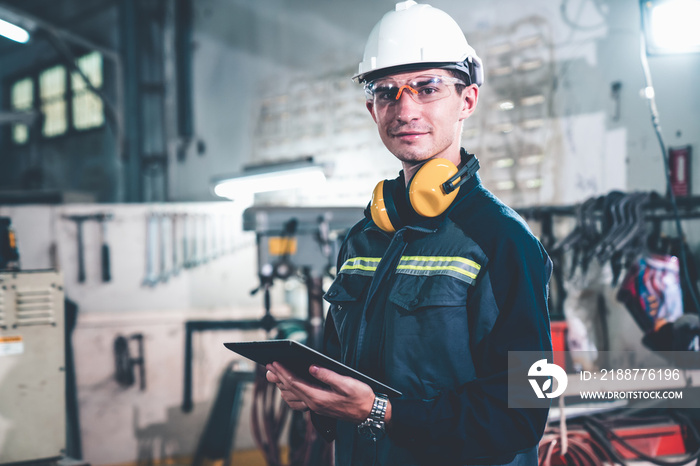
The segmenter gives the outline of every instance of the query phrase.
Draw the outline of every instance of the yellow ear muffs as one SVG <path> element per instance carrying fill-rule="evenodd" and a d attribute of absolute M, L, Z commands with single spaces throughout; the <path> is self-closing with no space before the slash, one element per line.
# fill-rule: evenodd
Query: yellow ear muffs
<path fill-rule="evenodd" d="M 387 232 L 392 233 L 405 225 L 410 219 L 414 215 L 412 211 L 424 217 L 437 217 L 447 210 L 457 195 L 460 186 L 470 179 L 479 170 L 479 163 L 476 157 L 463 151 L 464 166 L 459 170 L 451 161 L 439 158 L 430 160 L 424 164 L 412 178 L 407 190 L 404 186 L 403 177 L 393 180 L 385 180 L 378 183 L 374 189 L 370 206 L 371 218 L 378 227 Z"/>
<path fill-rule="evenodd" d="M 370 210 L 372 219 L 377 226 L 384 231 L 392 233 L 402 226 L 397 207 L 394 201 L 389 180 L 385 180 L 379 182 L 374 189 L 370 206 Z"/>
<path fill-rule="evenodd" d="M 452 203 L 457 195 L 459 187 L 446 194 L 443 184 L 448 180 L 454 183 L 458 183 L 460 178 L 451 179 L 458 173 L 458 168 L 451 161 L 440 158 L 430 160 L 424 164 L 413 177 L 410 182 L 408 190 L 408 198 L 413 209 L 420 215 L 426 217 L 436 217 L 443 213 Z"/>

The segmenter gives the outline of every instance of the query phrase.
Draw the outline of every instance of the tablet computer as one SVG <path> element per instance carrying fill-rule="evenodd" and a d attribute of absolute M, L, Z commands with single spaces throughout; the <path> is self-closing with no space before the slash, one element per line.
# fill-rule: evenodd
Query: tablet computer
<path fill-rule="evenodd" d="M 403 394 L 399 391 L 384 384 L 311 348 L 293 340 L 265 340 L 263 341 L 236 342 L 224 343 L 226 348 L 258 363 L 264 366 L 276 361 L 301 378 L 311 383 L 323 385 L 320 381 L 314 378 L 308 371 L 311 365 L 315 365 L 329 369 L 341 375 L 354 378 L 367 384 L 377 393 L 392 397 L 398 397 Z"/>

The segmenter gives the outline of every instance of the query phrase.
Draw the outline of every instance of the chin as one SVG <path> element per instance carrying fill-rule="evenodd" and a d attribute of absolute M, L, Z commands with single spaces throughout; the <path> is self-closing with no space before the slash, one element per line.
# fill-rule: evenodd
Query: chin
<path fill-rule="evenodd" d="M 399 153 L 394 153 L 397 159 L 398 159 L 402 162 L 409 163 L 421 163 L 426 161 L 432 158 L 434 156 L 430 152 L 422 153 L 417 153 L 413 152 L 411 153 L 401 152 Z"/>
<path fill-rule="evenodd" d="M 419 161 L 428 159 L 431 155 L 432 151 L 419 147 L 412 145 L 397 145 L 392 147 L 387 147 L 392 154 L 397 158 L 402 161 L 408 162 L 411 161 Z"/>

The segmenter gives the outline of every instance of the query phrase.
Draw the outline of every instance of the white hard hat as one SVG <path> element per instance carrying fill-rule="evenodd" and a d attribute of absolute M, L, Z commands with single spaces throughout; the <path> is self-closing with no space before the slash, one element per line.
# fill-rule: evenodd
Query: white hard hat
<path fill-rule="evenodd" d="M 482 63 L 474 50 L 468 43 L 459 25 L 445 12 L 426 4 L 418 4 L 412 0 L 396 3 L 395 11 L 387 12 L 371 31 L 365 48 L 363 60 L 359 65 L 359 73 L 352 78 L 358 82 L 365 82 L 367 77 L 381 71 L 427 68 L 448 68 L 463 71 L 470 77 L 471 83 L 483 84 L 483 72 Z"/>

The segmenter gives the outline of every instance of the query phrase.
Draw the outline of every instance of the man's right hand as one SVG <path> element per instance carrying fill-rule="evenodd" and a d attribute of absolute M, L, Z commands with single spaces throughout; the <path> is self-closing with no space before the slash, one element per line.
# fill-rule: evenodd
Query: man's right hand
<path fill-rule="evenodd" d="M 283 399 L 292 409 L 296 410 L 305 411 L 309 409 L 305 402 L 301 400 L 299 396 L 287 388 L 280 377 L 270 370 L 267 370 L 266 377 L 268 382 L 276 384 L 280 392 Z"/>

